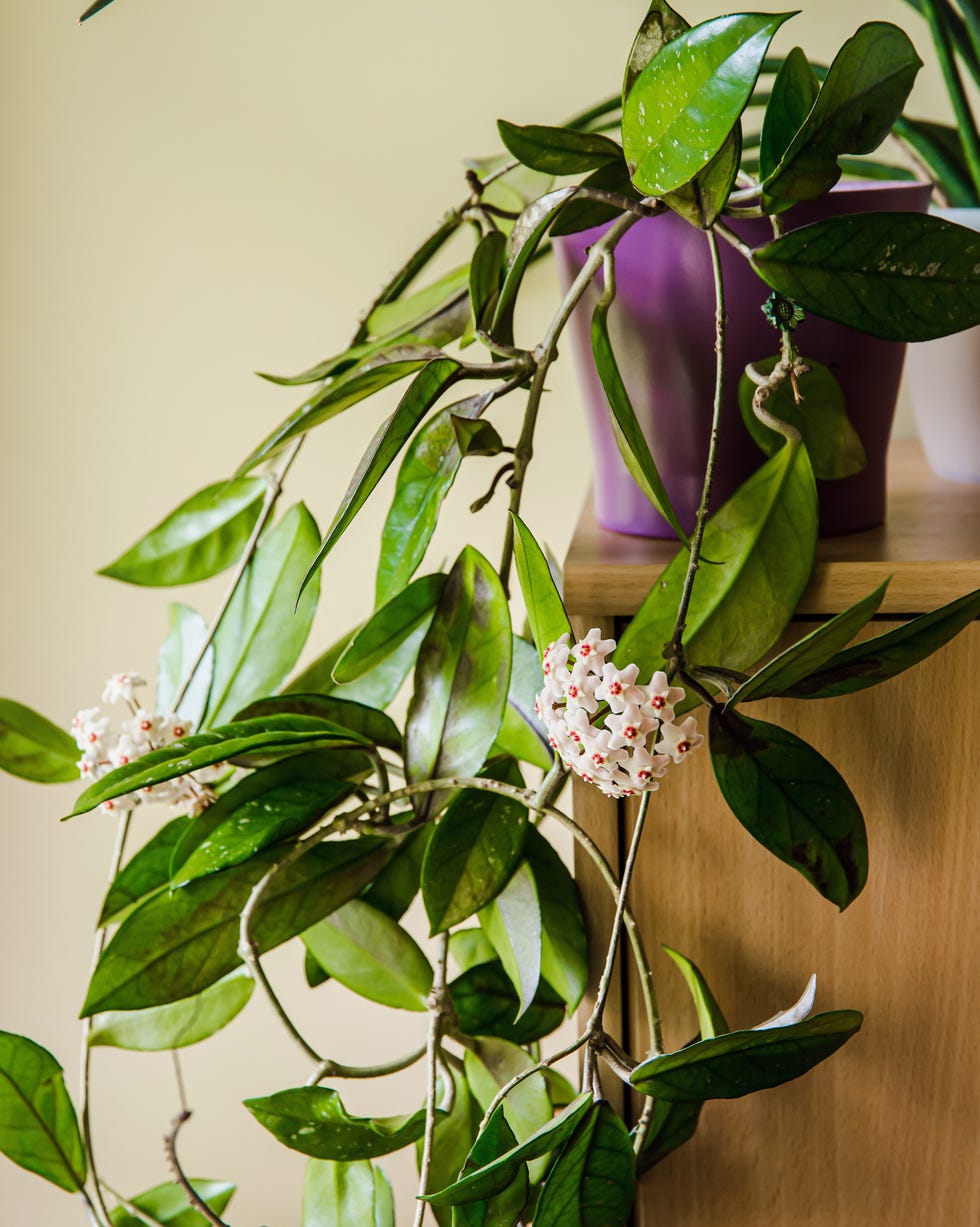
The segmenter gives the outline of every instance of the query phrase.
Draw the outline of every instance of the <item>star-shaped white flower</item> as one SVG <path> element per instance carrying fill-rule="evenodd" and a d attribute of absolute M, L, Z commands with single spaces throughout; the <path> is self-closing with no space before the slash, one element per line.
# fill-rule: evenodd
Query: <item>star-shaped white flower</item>
<path fill-rule="evenodd" d="M 661 724 L 660 739 L 655 745 L 655 751 L 668 756 L 676 763 L 680 763 L 689 753 L 703 743 L 704 737 L 698 732 L 696 719 L 691 715 L 679 725 L 668 723 Z"/>
<path fill-rule="evenodd" d="M 674 721 L 674 707 L 685 698 L 685 692 L 682 688 L 670 686 L 666 674 L 662 671 L 656 671 L 653 675 L 651 681 L 646 689 L 648 694 L 646 705 L 651 714 L 663 722 L 668 723 Z"/>
<path fill-rule="evenodd" d="M 135 687 L 146 685 L 145 678 L 135 673 L 120 673 L 107 679 L 102 697 L 102 702 L 109 703 L 124 702 L 131 705 L 135 703 Z"/>

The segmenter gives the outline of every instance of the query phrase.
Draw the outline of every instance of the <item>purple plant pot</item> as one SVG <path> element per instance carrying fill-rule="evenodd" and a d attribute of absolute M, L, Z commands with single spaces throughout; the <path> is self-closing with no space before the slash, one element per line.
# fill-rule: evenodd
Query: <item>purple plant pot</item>
<path fill-rule="evenodd" d="M 715 302 L 710 255 L 704 234 L 674 214 L 643 220 L 624 235 L 616 250 L 617 296 L 609 315 L 611 339 L 632 404 L 680 520 L 688 531 L 693 528 L 707 457 L 714 391 Z M 867 452 L 867 467 L 855 476 L 818 484 L 821 535 L 833 535 L 866 529 L 884 521 L 886 491 L 886 456 L 906 346 L 866 335 L 809 314 L 794 333 L 801 353 L 827 364 L 842 385 L 848 413 Z M 711 509 L 719 507 L 764 459 L 742 423 L 737 400 L 738 381 L 745 365 L 778 353 L 779 337 L 760 310 L 770 291 L 736 250 L 720 243 L 728 320 L 720 446 Z M 601 273 L 578 305 L 567 330 L 580 380 L 595 461 L 596 515 L 601 526 L 626 534 L 670 538 L 674 533 L 632 480 L 619 454 L 609 423 L 604 394 L 592 358 L 589 322 L 602 285 Z M 841 214 L 880 211 L 925 212 L 931 191 L 929 183 L 879 181 L 840 185 L 822 199 L 794 207 L 784 218 L 788 230 Z M 583 264 L 589 247 L 605 232 L 603 227 L 554 239 L 560 281 L 566 290 Z M 767 219 L 733 221 L 730 227 L 753 247 L 772 238 Z"/>

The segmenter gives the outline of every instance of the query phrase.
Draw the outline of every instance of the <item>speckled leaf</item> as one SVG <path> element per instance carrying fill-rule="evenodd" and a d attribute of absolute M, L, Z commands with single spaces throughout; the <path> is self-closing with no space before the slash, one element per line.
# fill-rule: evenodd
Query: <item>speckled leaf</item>
<path fill-rule="evenodd" d="M 712 226 L 722 212 L 727 203 L 739 169 L 742 149 L 741 123 L 735 127 L 719 151 L 691 182 L 664 196 L 664 201 L 672 210 L 700 229 L 707 229 Z"/>
<path fill-rule="evenodd" d="M 748 832 L 774 855 L 800 872 L 824 896 L 843 910 L 858 896 L 866 881 L 868 869 L 867 834 L 859 805 L 837 770 L 813 748 L 787 730 L 729 712 L 712 711 L 710 722 L 710 751 L 715 776 L 726 803 Z"/>
<path fill-rule="evenodd" d="M 105 1046 L 136 1051 L 162 1051 L 189 1046 L 208 1038 L 229 1024 L 248 1003 L 254 988 L 254 983 L 245 968 L 239 968 L 193 997 L 146 1010 L 103 1012 L 93 1017 L 89 1040 L 89 1046 Z"/>
<path fill-rule="evenodd" d="M 694 1101 L 736 1098 L 760 1090 L 780 1085 L 801 1076 L 832 1054 L 857 1032 L 863 1020 L 857 1011 L 842 1010 L 822 1014 L 793 1025 L 766 1030 L 739 1031 L 697 1042 L 678 1051 L 649 1059 L 632 1071 L 631 1082 L 642 1092 L 667 1101 Z"/>
<path fill-rule="evenodd" d="M 622 95 L 624 102 L 640 74 L 667 43 L 690 28 L 690 24 L 664 0 L 653 0 L 634 38 L 624 76 Z"/>
<path fill-rule="evenodd" d="M 794 230 L 753 252 L 752 265 L 767 284 L 814 313 L 886 340 L 921 341 L 956 332 L 980 323 L 980 234 L 935 216 L 907 213 L 838 216 Z"/>
<path fill-rule="evenodd" d="M 259 516 L 267 485 L 262 479 L 239 479 L 208 486 L 187 500 L 114 562 L 101 570 L 100 574 L 134 584 L 150 586 L 168 586 L 201 581 L 221 572 L 239 559 Z"/>
<path fill-rule="evenodd" d="M 14 700 L 3 698 L 0 702 L 0 769 L 16 776 L 36 782 L 47 783 L 70 782 L 78 779 L 78 761 L 81 753 L 72 737 L 64 730 L 30 708 Z"/>
<path fill-rule="evenodd" d="M 323 1087 L 301 1087 L 278 1092 L 267 1097 L 246 1100 L 245 1105 L 257 1120 L 287 1147 L 315 1158 L 345 1161 L 368 1159 L 394 1152 L 416 1141 L 424 1132 L 426 1112 L 421 1109 L 410 1115 L 375 1119 L 349 1116 L 337 1092 Z"/>
<path fill-rule="evenodd" d="M 153 1222 L 166 1227 L 206 1227 L 208 1220 L 189 1204 L 186 1193 L 176 1182 L 167 1182 L 129 1199 L 132 1206 L 141 1211 Z M 195 1191 L 214 1213 L 219 1215 L 224 1211 L 236 1189 L 235 1184 L 194 1178 L 190 1182 Z M 131 1214 L 122 1207 L 117 1207 L 109 1216 L 112 1227 L 147 1227 L 147 1220 Z"/>
<path fill-rule="evenodd" d="M 628 1129 L 617 1113 L 604 1100 L 592 1104 L 558 1155 L 544 1183 L 535 1212 L 534 1227 L 621 1227 L 628 1219 L 634 1200 L 636 1175 L 634 1157 Z"/>
<path fill-rule="evenodd" d="M 69 1192 L 76 1192 L 84 1186 L 87 1172 L 86 1158 L 73 1106 L 65 1086 L 62 1068 L 47 1050 L 26 1037 L 0 1030 L 0 1150 L 15 1163 Z"/>
<path fill-rule="evenodd" d="M 529 168 L 552 175 L 573 175 L 587 172 L 610 163 L 622 161 L 622 150 L 616 142 L 599 133 L 567 128 L 538 125 L 517 125 L 504 120 L 497 120 L 497 126 L 502 142 L 511 154 Z"/>
<path fill-rule="evenodd" d="M 480 769 L 496 737 L 506 704 L 511 663 L 511 629 L 507 601 L 495 570 L 474 547 L 466 546 L 448 576 L 432 622 L 421 647 L 415 674 L 415 689 L 409 705 L 405 737 L 406 776 L 409 782 L 470 774 Z M 416 808 L 420 815 L 433 816 L 449 798 L 445 793 L 420 795 Z"/>

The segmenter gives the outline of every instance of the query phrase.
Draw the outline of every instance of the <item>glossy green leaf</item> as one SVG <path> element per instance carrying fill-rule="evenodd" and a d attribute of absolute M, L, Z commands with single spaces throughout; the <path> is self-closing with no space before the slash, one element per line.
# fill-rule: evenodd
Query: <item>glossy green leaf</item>
<path fill-rule="evenodd" d="M 692 997 L 697 1015 L 701 1039 L 709 1039 L 718 1034 L 729 1032 L 728 1024 L 701 971 L 692 961 L 678 951 L 664 945 L 663 949 L 679 968 Z"/>
<path fill-rule="evenodd" d="M 500 727 L 507 698 L 511 661 L 511 631 L 508 605 L 498 576 L 488 561 L 471 546 L 465 547 L 448 576 L 434 616 L 419 652 L 413 696 L 409 705 L 405 736 L 406 779 L 410 782 L 474 773 L 481 768 Z M 420 796 L 416 807 L 419 814 L 432 816 L 448 798 L 445 794 L 427 793 Z"/>
<path fill-rule="evenodd" d="M 208 1220 L 189 1204 L 186 1192 L 175 1182 L 167 1182 L 129 1199 L 131 1205 L 153 1221 L 166 1227 L 206 1227 Z M 236 1189 L 235 1184 L 194 1178 L 190 1182 L 198 1196 L 218 1215 L 222 1214 Z M 124 1207 L 117 1207 L 109 1216 L 112 1227 L 146 1227 L 146 1220 L 131 1214 Z"/>
<path fill-rule="evenodd" d="M 624 103 L 641 73 L 667 43 L 683 32 L 690 29 L 690 24 L 664 0 L 652 0 L 634 39 L 628 59 L 622 89 L 622 98 Z"/>
<path fill-rule="evenodd" d="M 782 1084 L 803 1075 L 842 1046 L 861 1027 L 862 1015 L 856 1011 L 842 1010 L 822 1014 L 792 1025 L 765 1030 L 739 1031 L 700 1041 L 678 1051 L 648 1059 L 632 1072 L 631 1081 L 641 1092 L 669 1101 L 688 1101 L 733 1098 Z"/>
<path fill-rule="evenodd" d="M 490 400 L 493 391 L 485 391 L 436 413 L 416 434 L 409 444 L 399 470 L 392 502 L 382 533 L 376 587 L 376 603 L 380 605 L 392 598 L 406 586 L 422 561 L 437 524 L 441 506 L 456 477 L 461 461 L 461 455 L 451 415 L 477 420 Z"/>
<path fill-rule="evenodd" d="M 541 975 L 564 999 L 570 1012 L 578 1006 L 586 987 L 588 974 L 588 942 L 584 918 L 584 908 L 575 882 L 561 858 L 550 843 L 536 827 L 529 827 L 525 837 L 523 854 L 534 875 L 541 915 L 542 932 Z"/>
<path fill-rule="evenodd" d="M 613 351 L 608 329 L 608 314 L 615 298 L 615 280 L 610 276 L 604 291 L 597 303 L 591 320 L 591 340 L 594 363 L 605 394 L 612 432 L 624 464 L 644 495 L 671 526 L 677 536 L 686 543 L 687 537 L 680 523 L 633 408 Z"/>
<path fill-rule="evenodd" d="M 376 1118 L 353 1117 L 348 1114 L 336 1091 L 321 1087 L 301 1087 L 275 1093 L 271 1096 L 246 1100 L 245 1105 L 257 1120 L 287 1147 L 315 1158 L 346 1162 L 372 1158 L 394 1152 L 416 1141 L 424 1132 L 426 1112 L 421 1109 L 410 1115 Z"/>
<path fill-rule="evenodd" d="M 316 523 L 303 504 L 295 504 L 266 536 L 250 562 L 214 638 L 215 657 L 214 672 L 206 719 L 209 725 L 218 725 L 234 717 L 247 703 L 276 690 L 293 667 L 307 639 L 317 603 L 319 582 L 310 583 L 297 602 L 300 584 L 320 539 Z"/>
<path fill-rule="evenodd" d="M 690 182 L 663 197 L 664 201 L 672 210 L 700 229 L 707 229 L 712 226 L 726 206 L 740 166 L 742 147 L 741 125 L 737 124 L 719 151 Z"/>
<path fill-rule="evenodd" d="M 472 421 L 452 412 L 451 422 L 461 455 L 496 456 L 507 450 L 499 434 L 488 421 Z"/>
<path fill-rule="evenodd" d="M 537 994 L 532 1003 L 515 1023 L 520 1004 L 516 992 L 501 963 L 493 962 L 475 966 L 455 979 L 450 986 L 450 993 L 460 1028 L 466 1035 L 504 1039 L 516 1044 L 529 1044 L 554 1031 L 564 1019 L 564 1002 L 544 980 L 539 985 Z"/>
<path fill-rule="evenodd" d="M 385 713 L 362 703 L 338 696 L 292 691 L 286 694 L 267 697 L 249 705 L 236 718 L 240 720 L 265 718 L 293 714 L 320 719 L 350 734 L 352 740 L 391 750 L 400 754 L 402 745 L 401 734 L 393 720 Z"/>
<path fill-rule="evenodd" d="M 525 1073 L 534 1062 L 525 1050 L 504 1039 L 482 1038 L 474 1041 L 474 1045 L 464 1052 L 464 1067 L 468 1083 L 482 1113 L 486 1113 L 499 1090 L 518 1073 Z M 554 1113 L 544 1073 L 536 1072 L 529 1075 L 508 1093 L 503 1105 L 505 1118 L 518 1142 L 526 1141 L 553 1118 Z M 548 1159 L 543 1157 L 531 1161 L 528 1168 L 533 1182 L 541 1178 L 548 1164 Z"/>
<path fill-rule="evenodd" d="M 431 407 L 447 389 L 461 377 L 461 365 L 455 359 L 440 357 L 427 364 L 418 374 L 392 414 L 378 430 L 357 468 L 342 501 L 309 569 L 303 587 L 312 578 Z"/>
<path fill-rule="evenodd" d="M 576 188 L 570 187 L 558 189 L 540 197 L 528 205 L 513 226 L 508 241 L 505 275 L 489 331 L 496 340 L 509 344 L 513 344 L 513 317 L 518 293 L 529 264 L 549 228 L 565 206 L 574 196 Z"/>
<path fill-rule="evenodd" d="M 423 952 L 403 928 L 383 912 L 361 899 L 352 899 L 302 934 L 304 944 L 324 970 L 334 979 L 361 996 L 392 1008 L 424 1012 L 432 984 L 432 969 Z"/>
<path fill-rule="evenodd" d="M 960 134 L 956 127 L 903 116 L 893 126 L 894 133 L 913 150 L 954 207 L 976 207 L 979 202 L 973 186 Z"/>
<path fill-rule="evenodd" d="M 352 793 L 358 781 L 371 770 L 370 760 L 358 753 L 328 750 L 296 755 L 249 774 L 223 795 L 188 827 L 170 861 L 171 881 L 175 886 L 240 863 L 268 847 L 303 832 Z"/>
<path fill-rule="evenodd" d="M 534 1227 L 624 1227 L 633 1205 L 636 1179 L 634 1155 L 628 1129 L 617 1113 L 604 1100 L 592 1104 L 555 1160 L 542 1189 L 535 1212 Z"/>
<path fill-rule="evenodd" d="M 703 555 L 717 565 L 700 566 L 687 619 L 686 648 L 690 661 L 741 670 L 753 665 L 774 644 L 788 622 L 811 576 L 817 533 L 816 490 L 806 450 L 787 446 L 757 470 L 707 522 L 703 540 Z M 672 560 L 619 640 L 617 663 L 638 662 L 641 675 L 662 667 L 662 645 L 672 637 L 688 562 L 686 551 L 680 551 Z"/>
<path fill-rule="evenodd" d="M 795 698 L 825 698 L 856 692 L 894 677 L 934 653 L 980 615 L 980 589 L 871 639 L 863 641 L 833 656 L 823 667 L 796 682 L 783 692 Z"/>
<path fill-rule="evenodd" d="M 159 649 L 155 711 L 167 714 L 175 710 L 175 701 L 189 669 L 207 640 L 208 627 L 204 618 L 192 608 L 179 603 L 169 605 L 169 633 Z M 214 666 L 214 649 L 209 645 L 195 672 L 192 682 L 180 703 L 178 715 L 198 729 L 209 698 Z"/>
<path fill-rule="evenodd" d="M 519 995 L 517 1020 L 524 1015 L 534 1000 L 541 979 L 541 914 L 534 877 L 528 864 L 521 863 L 505 886 L 479 915 L 480 923 L 494 947 L 508 976 Z"/>
<path fill-rule="evenodd" d="M 270 849 L 241 865 L 194 881 L 176 890 L 152 896 L 123 921 L 94 969 L 82 1016 L 113 1010 L 138 1010 L 166 1004 L 200 993 L 238 966 L 239 916 L 254 887 L 282 853 Z M 358 893 L 391 856 L 390 842 L 366 837 L 337 841 L 319 845 L 274 879 L 258 912 L 252 935 L 261 953 L 301 933 Z"/>
<path fill-rule="evenodd" d="M 635 186 L 648 195 L 661 196 L 690 182 L 723 147 L 750 97 L 770 40 L 789 14 L 738 14 L 711 20 L 677 35 L 663 46 L 636 79 L 626 99 L 623 112 L 623 146 Z"/>
<path fill-rule="evenodd" d="M 641 1174 L 649 1170 L 689 1140 L 696 1131 L 703 1105 L 702 1101 L 693 1101 L 672 1103 L 664 1099 L 658 1099 L 655 1104 L 651 1123 L 642 1149 L 636 1158 L 637 1174 Z"/>
<path fill-rule="evenodd" d="M 423 623 L 415 629 L 385 658 L 354 681 L 341 684 L 333 681 L 332 670 L 353 637 L 348 631 L 284 688 L 283 693 L 317 693 L 335 695 L 379 709 L 387 707 L 398 692 L 415 663 L 426 627 Z"/>
<path fill-rule="evenodd" d="M 407 295 L 401 295 L 374 308 L 366 321 L 367 334 L 374 337 L 387 337 L 389 343 L 396 338 L 410 336 L 417 340 L 440 346 L 455 338 L 442 330 L 432 331 L 434 322 L 443 320 L 448 310 L 465 297 L 469 276 L 467 264 L 449 271 L 427 285 Z"/>
<path fill-rule="evenodd" d="M 868 869 L 867 834 L 859 805 L 837 770 L 807 743 L 780 727 L 716 709 L 710 719 L 710 751 L 715 776 L 726 803 L 748 832 L 778 858 L 799 871 L 826 898 L 843 910 L 858 896 L 866 881 Z"/>
<path fill-rule="evenodd" d="M 763 118 L 759 148 L 759 174 L 762 179 L 772 174 L 802 127 L 819 93 L 820 83 L 803 50 L 796 46 L 785 57 L 773 82 Z"/>
<path fill-rule="evenodd" d="M 823 668 L 832 657 L 848 644 L 876 613 L 883 599 L 889 581 L 885 581 L 869 595 L 825 623 L 770 661 L 751 678 L 736 689 L 728 702 L 729 706 L 787 692 Z"/>
<path fill-rule="evenodd" d="M 483 329 L 492 315 L 500 289 L 507 238 L 500 230 L 493 229 L 482 236 L 471 261 L 469 279 L 469 294 L 473 325 L 475 329 Z"/>
<path fill-rule="evenodd" d="M 446 1189 L 428 1195 L 425 1200 L 438 1204 L 458 1204 L 484 1200 L 506 1189 L 517 1173 L 521 1164 L 550 1153 L 565 1143 L 572 1135 L 593 1102 L 591 1094 L 587 1091 L 529 1138 L 475 1171 L 464 1176 Z"/>
<path fill-rule="evenodd" d="M 392 857 L 362 895 L 366 902 L 379 909 L 394 920 L 399 920 L 409 908 L 419 891 L 422 865 L 434 828 L 431 824 L 419 828 L 402 841 Z"/>
<path fill-rule="evenodd" d="M 980 324 L 980 234 L 935 216 L 905 213 L 836 216 L 788 233 L 752 253 L 753 267 L 770 286 L 814 313 L 885 339 L 904 341 L 928 340 Z"/>
<path fill-rule="evenodd" d="M 498 120 L 497 126 L 502 142 L 511 154 L 528 167 L 552 175 L 573 175 L 587 172 L 610 163 L 622 161 L 622 150 L 616 142 L 598 133 L 567 128 L 538 125 L 516 125 L 504 120 Z"/>
<path fill-rule="evenodd" d="M 550 229 L 550 236 L 568 235 L 605 224 L 620 216 L 622 209 L 615 205 L 576 196 L 572 198 L 557 216 Z M 642 198 L 633 186 L 624 162 L 620 159 L 618 163 L 610 163 L 593 172 L 581 181 L 580 188 L 591 188 L 615 193 L 635 202 Z"/>
<path fill-rule="evenodd" d="M 0 1030 L 0 1151 L 15 1163 L 69 1192 L 76 1192 L 84 1186 L 87 1172 L 86 1157 L 70 1097 L 65 1087 L 62 1068 L 48 1051 L 28 1038 Z"/>
<path fill-rule="evenodd" d="M 865 467 L 866 457 L 863 445 L 847 415 L 843 390 L 830 369 L 813 359 L 805 358 L 809 373 L 797 377 L 797 385 L 802 401 L 797 403 L 790 380 L 786 380 L 771 393 L 766 404 L 767 411 L 800 431 L 811 461 L 815 478 L 832 481 L 858 473 Z M 784 444 L 784 437 L 757 419 L 751 406 L 757 385 L 744 373 L 739 382 L 738 395 L 742 418 L 750 434 L 767 456 L 775 454 Z M 762 375 L 770 374 L 779 359 L 775 356 L 753 364 Z"/>
<path fill-rule="evenodd" d="M 454 1062 L 450 1071 L 453 1081 L 453 1103 L 444 1119 L 440 1120 L 434 1132 L 427 1187 L 436 1189 L 444 1187 L 455 1180 L 463 1167 L 474 1141 L 479 1123 L 479 1112 L 470 1092 L 461 1063 Z M 453 1227 L 451 1207 L 432 1208 L 440 1227 Z M 437 1089 L 437 1103 L 445 1102 L 446 1075 L 440 1073 Z M 416 1165 L 421 1169 L 423 1141 L 416 1143 Z"/>
<path fill-rule="evenodd" d="M 529 1189 L 527 1166 L 521 1163 L 512 1180 L 504 1189 L 487 1199 L 455 1205 L 451 1211 L 451 1227 L 513 1227 L 518 1222 L 527 1200 Z M 460 1170 L 452 1174 L 452 1179 L 479 1170 L 516 1147 L 517 1140 L 506 1119 L 503 1108 L 497 1108 L 466 1157 Z M 449 1207 L 432 1206 L 436 1215 L 445 1214 Z M 432 1186 L 436 1188 L 444 1187 L 449 1181 L 441 1185 L 433 1179 Z"/>
<path fill-rule="evenodd" d="M 187 500 L 114 562 L 101 570 L 100 574 L 130 583 L 149 586 L 169 586 L 200 581 L 217 574 L 238 561 L 258 519 L 267 487 L 263 479 L 240 479 L 208 486 Z"/>
<path fill-rule="evenodd" d="M 571 634 L 571 626 L 560 595 L 544 552 L 520 517 L 513 514 L 515 532 L 514 543 L 514 556 L 519 581 L 527 610 L 528 621 L 539 655 L 543 657 L 545 650 L 565 633 Z"/>
<path fill-rule="evenodd" d="M 443 932 L 465 920 L 487 904 L 503 889 L 518 863 L 528 822 L 527 811 L 517 800 L 487 792 L 463 790 L 452 800 L 432 834 L 422 867 L 421 880 L 422 897 L 433 934 Z M 509 771 L 496 770 L 489 774 L 499 779 L 510 775 Z"/>
<path fill-rule="evenodd" d="M 185 834 L 194 824 L 195 820 L 188 816 L 180 816 L 165 824 L 151 838 L 121 869 L 107 891 L 98 922 L 100 927 L 110 923 L 117 923 L 134 904 L 170 884 L 170 870 L 173 854 Z"/>
<path fill-rule="evenodd" d="M 71 782 L 79 779 L 78 764 L 80 752 L 73 738 L 64 730 L 30 708 L 12 699 L 0 698 L 0 769 L 19 777 L 41 783 Z"/>
<path fill-rule="evenodd" d="M 333 677 L 336 682 L 343 683 L 355 680 L 390 656 L 415 629 L 428 625 L 445 581 L 444 574 L 436 573 L 419 578 L 378 609 L 357 631 L 333 668 Z"/>
<path fill-rule="evenodd" d="M 356 1224 L 373 1227 L 376 1221 L 376 1172 L 367 1159 L 346 1162 L 311 1158 L 306 1165 L 303 1194 L 303 1227 L 352 1227 Z"/>
<path fill-rule="evenodd" d="M 161 1051 L 189 1046 L 208 1038 L 229 1024 L 248 1003 L 255 985 L 246 969 L 239 968 L 193 997 L 146 1010 L 104 1012 L 93 1016 L 89 1038 L 89 1046 L 105 1046 L 137 1051 Z"/>
<path fill-rule="evenodd" d="M 548 771 L 553 760 L 553 753 L 546 730 L 535 710 L 535 700 L 543 685 L 541 664 L 535 646 L 515 634 L 512 641 L 512 664 L 510 684 L 502 725 L 496 741 L 496 750 Z"/>
<path fill-rule="evenodd" d="M 870 154 L 885 139 L 902 108 L 922 63 L 908 37 L 898 27 L 885 22 L 866 22 L 840 49 L 809 111 L 774 169 L 764 178 L 763 187 L 767 196 L 788 202 L 812 199 L 829 190 L 838 181 L 841 172 L 836 159 L 842 154 Z M 796 113 L 810 101 L 815 83 L 808 67 L 794 65 L 789 56 L 774 86 L 774 100 L 782 73 L 793 72 L 798 97 Z"/>
<path fill-rule="evenodd" d="M 85 790 L 78 799 L 71 816 L 83 813 L 110 799 L 169 780 L 205 767 L 257 752 L 295 752 L 312 746 L 354 740 L 350 733 L 321 719 L 306 716 L 284 715 L 237 722 L 170 743 L 108 773 Z"/>
<path fill-rule="evenodd" d="M 465 972 L 478 965 L 496 961 L 497 957 L 495 950 L 484 932 L 481 928 L 468 928 L 454 930 L 449 937 L 449 954 L 461 972 Z"/>

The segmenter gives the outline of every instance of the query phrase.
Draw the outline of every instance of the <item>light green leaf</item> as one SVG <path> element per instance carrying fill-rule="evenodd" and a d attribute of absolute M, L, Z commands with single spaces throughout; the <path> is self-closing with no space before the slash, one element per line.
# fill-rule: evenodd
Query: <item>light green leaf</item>
<path fill-rule="evenodd" d="M 496 961 L 497 955 L 485 933 L 479 928 L 455 929 L 449 936 L 449 953 L 462 974 L 477 965 Z"/>
<path fill-rule="evenodd" d="M 553 753 L 543 724 L 535 712 L 535 700 L 543 685 L 541 664 L 535 646 L 515 634 L 512 643 L 512 668 L 506 708 L 495 746 L 495 750 L 547 771 L 553 760 Z"/>
<path fill-rule="evenodd" d="M 464 1066 L 469 1086 L 482 1112 L 486 1112 L 498 1091 L 518 1073 L 524 1072 L 534 1063 L 529 1054 L 515 1044 L 503 1039 L 481 1038 L 464 1055 Z M 535 1073 L 530 1075 L 509 1093 L 503 1104 L 504 1115 L 518 1142 L 526 1141 L 553 1118 L 554 1112 L 543 1073 Z M 549 1162 L 545 1157 L 532 1161 L 530 1168 L 532 1179 L 539 1179 Z"/>
<path fill-rule="evenodd" d="M 72 1103 L 65 1086 L 62 1068 L 48 1051 L 24 1036 L 0 1030 L 0 1150 L 15 1163 L 69 1192 L 78 1192 L 85 1183 L 87 1171 L 86 1157 Z"/>
<path fill-rule="evenodd" d="M 558 189 L 540 197 L 529 204 L 515 223 L 509 237 L 505 275 L 489 330 L 494 339 L 510 345 L 513 341 L 513 317 L 518 293 L 531 260 L 552 223 L 575 194 L 576 188 L 571 187 Z"/>
<path fill-rule="evenodd" d="M 192 998 L 145 1010 L 104 1012 L 93 1016 L 89 1039 L 89 1046 L 106 1046 L 137 1051 L 161 1051 L 189 1046 L 208 1038 L 229 1024 L 241 1011 L 250 999 L 254 984 L 248 972 L 241 967 Z"/>
<path fill-rule="evenodd" d="M 679 968 L 691 994 L 697 1014 L 701 1039 L 709 1039 L 718 1034 L 729 1032 L 728 1024 L 703 975 L 697 965 L 678 951 L 664 945 L 663 949 Z"/>
<path fill-rule="evenodd" d="M 207 639 L 208 627 L 203 617 L 189 606 L 173 602 L 169 608 L 169 633 L 159 649 L 156 694 L 156 712 L 167 713 L 174 711 L 176 698 L 185 676 Z M 179 706 L 178 715 L 198 729 L 209 697 L 213 674 L 214 662 L 214 648 L 209 645 Z"/>
<path fill-rule="evenodd" d="M 432 326 L 443 321 L 448 313 L 465 298 L 469 276 L 468 265 L 462 265 L 448 272 L 429 284 L 409 295 L 400 296 L 375 307 L 366 320 L 367 334 L 373 337 L 385 338 L 389 344 L 400 338 L 426 342 L 433 345 L 446 344 L 460 334 L 449 335 L 444 327 Z"/>
<path fill-rule="evenodd" d="M 408 674 L 414 666 L 426 627 L 423 623 L 415 629 L 390 655 L 353 682 L 340 684 L 333 681 L 332 670 L 352 638 L 352 632 L 346 633 L 322 654 L 306 669 L 284 688 L 283 693 L 319 693 L 340 697 L 379 709 L 387 707 L 398 692 Z"/>
<path fill-rule="evenodd" d="M 176 1182 L 168 1182 L 129 1199 L 132 1206 L 165 1227 L 206 1227 L 208 1220 L 189 1204 L 186 1193 Z M 199 1197 L 218 1215 L 224 1211 L 236 1189 L 235 1184 L 194 1178 L 190 1182 Z M 110 1212 L 111 1227 L 146 1227 L 145 1220 L 132 1215 L 121 1206 Z"/>
<path fill-rule="evenodd" d="M 332 674 L 335 681 L 341 684 L 355 680 L 385 660 L 419 627 L 427 627 L 445 582 L 445 576 L 439 572 L 416 580 L 381 607 L 359 628 L 333 667 Z"/>
<path fill-rule="evenodd" d="M 742 147 L 741 123 L 735 127 L 719 151 L 689 183 L 665 195 L 663 199 L 671 209 L 693 225 L 705 230 L 712 226 L 726 206 L 740 166 Z"/>
<path fill-rule="evenodd" d="M 512 515 L 515 530 L 514 547 L 514 558 L 531 630 L 539 655 L 543 657 L 545 650 L 565 633 L 571 634 L 571 626 L 544 552 L 520 517 Z"/>
<path fill-rule="evenodd" d="M 169 586 L 200 581 L 219 573 L 236 562 L 241 555 L 259 516 L 267 486 L 262 479 L 243 479 L 211 485 L 193 495 L 113 563 L 101 570 L 100 574 L 130 583 L 149 586 Z"/>
<path fill-rule="evenodd" d="M 427 997 L 432 985 L 432 968 L 422 951 L 404 929 L 383 912 L 360 899 L 353 899 L 301 934 L 304 944 L 320 965 L 330 976 L 361 996 L 392 1008 L 419 1011 L 425 1011 Z"/>
<path fill-rule="evenodd" d="M 518 1019 L 522 1017 L 530 1007 L 537 991 L 541 974 L 541 914 L 534 877 L 528 865 L 523 862 L 514 872 L 506 886 L 480 914 L 480 923 L 494 947 L 509 978 L 519 994 Z"/>
<path fill-rule="evenodd" d="M 439 1122 L 434 1133 L 428 1180 L 428 1188 L 441 1188 L 455 1180 L 463 1167 L 474 1141 L 479 1120 L 478 1113 L 463 1072 L 462 1063 L 453 1062 L 450 1071 L 453 1082 L 453 1102 L 447 1116 Z M 453 1227 L 452 1210 L 447 1207 L 434 1208 L 435 1218 L 441 1227 Z M 446 1074 L 440 1074 L 437 1089 L 437 1103 L 444 1101 L 446 1089 Z M 421 1169 L 423 1143 L 420 1139 L 416 1144 L 416 1165 Z"/>
<path fill-rule="evenodd" d="M 316 523 L 303 504 L 295 504 L 266 536 L 250 562 L 214 638 L 215 665 L 206 721 L 211 726 L 222 724 L 252 700 L 275 691 L 296 662 L 308 635 L 318 599 L 319 580 L 309 584 L 297 602 L 301 582 L 320 539 Z"/>
<path fill-rule="evenodd" d="M 0 769 L 16 776 L 40 783 L 70 782 L 79 779 L 78 762 L 81 753 L 70 735 L 34 710 L 12 699 L 0 698 Z"/>

